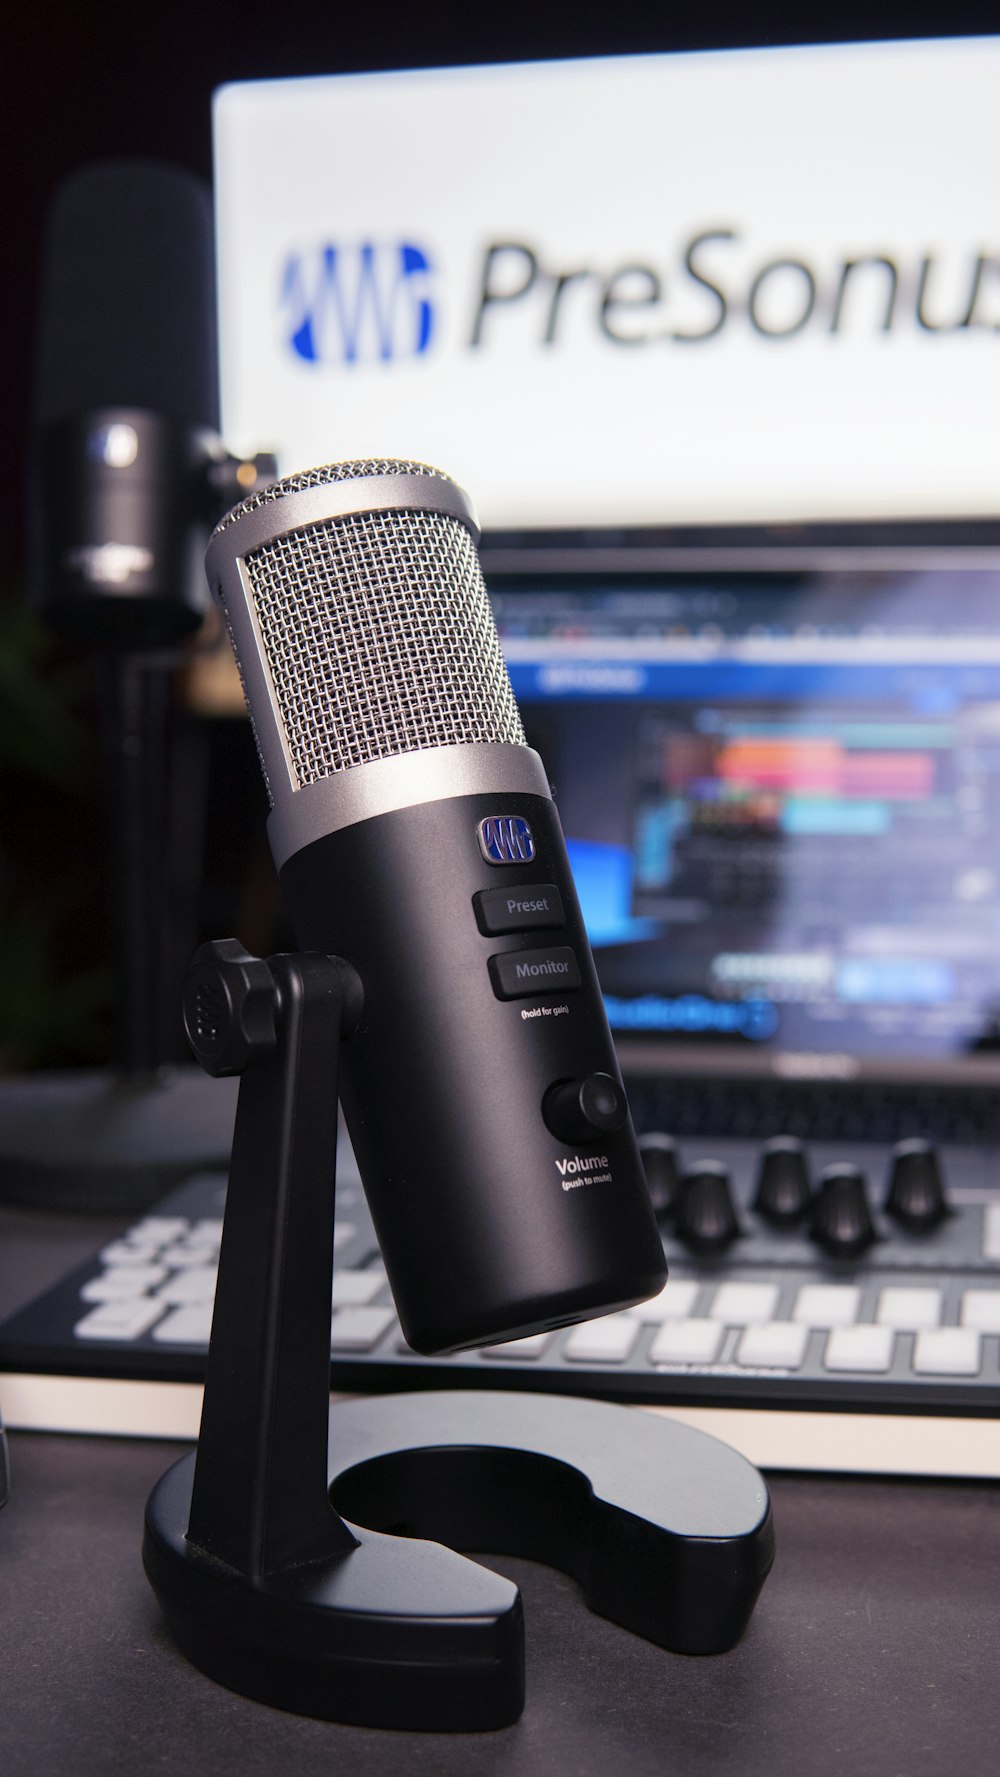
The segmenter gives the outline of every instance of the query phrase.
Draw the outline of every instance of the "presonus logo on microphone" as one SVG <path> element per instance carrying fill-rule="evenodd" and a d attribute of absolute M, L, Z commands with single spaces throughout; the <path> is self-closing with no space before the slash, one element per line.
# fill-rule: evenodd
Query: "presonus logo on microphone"
<path fill-rule="evenodd" d="M 487 861 L 496 864 L 513 864 L 529 862 L 536 856 L 530 825 L 524 818 L 513 816 L 492 816 L 479 823 L 478 831 L 481 850 Z"/>
<path fill-rule="evenodd" d="M 304 252 L 290 254 L 285 262 L 281 286 L 281 303 L 286 316 L 287 340 L 292 351 L 305 362 L 350 364 L 421 356 L 428 350 L 434 334 L 433 265 L 426 251 L 410 242 L 360 242 L 346 245 L 326 243 Z"/>

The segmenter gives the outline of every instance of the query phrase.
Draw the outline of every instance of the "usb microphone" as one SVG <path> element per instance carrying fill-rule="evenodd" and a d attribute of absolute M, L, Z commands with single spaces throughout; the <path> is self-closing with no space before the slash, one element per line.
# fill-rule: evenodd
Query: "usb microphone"
<path fill-rule="evenodd" d="M 341 1047 L 342 1104 L 404 1333 L 416 1351 L 440 1352 L 524 1335 L 641 1301 L 660 1289 L 667 1270 L 555 807 L 542 763 L 525 739 L 478 563 L 476 518 L 465 493 L 443 473 L 416 462 L 383 460 L 335 464 L 285 478 L 248 498 L 216 526 L 207 555 L 208 578 L 229 625 L 272 807 L 269 834 L 287 915 L 299 945 L 346 958 L 361 979 L 364 1011 Z"/>

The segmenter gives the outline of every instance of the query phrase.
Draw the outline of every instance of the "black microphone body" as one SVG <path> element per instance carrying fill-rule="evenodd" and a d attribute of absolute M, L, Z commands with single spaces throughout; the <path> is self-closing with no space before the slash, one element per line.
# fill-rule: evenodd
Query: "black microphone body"
<path fill-rule="evenodd" d="M 42 615 L 72 637 L 118 647 L 156 647 L 177 642 L 202 622 L 208 597 L 199 558 L 207 530 L 220 508 L 208 498 L 209 463 L 219 454 L 212 208 L 208 183 L 182 169 L 142 160 L 96 162 L 77 171 L 60 186 L 47 218 L 34 389 L 30 576 L 33 600 Z"/>
<path fill-rule="evenodd" d="M 440 1351 L 522 1334 L 644 1299 L 660 1288 L 665 1276 L 662 1245 L 652 1222 L 631 1122 L 609 1131 L 594 1128 L 582 1142 L 561 1139 L 545 1123 L 542 1103 L 554 1085 L 602 1076 L 622 1087 L 554 804 L 539 797 L 483 795 L 451 798 L 381 816 L 320 840 L 290 859 L 281 874 L 284 902 L 300 943 L 347 957 L 364 983 L 365 1011 L 343 1054 L 341 1098 L 405 1336 L 417 1351 Z M 554 888 L 565 916 L 558 928 L 485 936 L 476 920 L 476 897 L 498 895 L 503 903 L 552 901 Z M 536 848 L 532 863 L 491 869 L 476 844 L 480 823 L 498 814 L 527 823 Z M 497 957 L 531 971 L 510 983 L 515 997 L 498 999 L 489 965 Z M 579 972 L 572 989 L 536 971 L 559 966 Z"/>
<path fill-rule="evenodd" d="M 207 464 L 215 452 L 213 435 L 148 410 L 118 407 L 96 409 L 49 425 L 40 437 L 37 450 L 37 486 L 58 491 L 36 528 L 33 560 L 35 601 L 53 627 L 73 639 L 126 648 L 155 647 L 175 643 L 202 624 L 208 599 L 200 562 L 211 512 L 206 487 Z"/>
<path fill-rule="evenodd" d="M 286 909 L 299 945 L 344 957 L 361 977 L 365 1008 L 341 1055 L 341 1099 L 404 1333 L 418 1352 L 445 1351 L 522 1335 L 644 1300 L 662 1287 L 667 1270 L 556 811 L 540 760 L 525 744 L 476 560 L 471 510 L 455 484 L 418 464 L 341 465 L 278 484 L 222 522 L 209 548 L 209 576 L 229 619 L 273 805 L 270 830 Z"/>
<path fill-rule="evenodd" d="M 202 624 L 208 602 L 202 558 L 209 529 L 240 491 L 276 474 L 274 459 L 263 455 L 246 463 L 228 453 L 219 437 L 213 216 L 210 186 L 193 172 L 153 161 L 124 159 L 98 162 L 77 170 L 59 187 L 47 217 L 34 385 L 29 517 L 29 579 L 34 607 L 63 634 L 117 651 L 174 647 Z"/>

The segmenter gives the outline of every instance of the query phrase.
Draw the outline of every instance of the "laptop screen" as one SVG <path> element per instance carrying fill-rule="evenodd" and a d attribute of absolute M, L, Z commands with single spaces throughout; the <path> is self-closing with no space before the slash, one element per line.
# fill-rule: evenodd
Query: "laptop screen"
<path fill-rule="evenodd" d="M 489 575 L 496 619 L 526 726 L 552 777 L 613 1028 L 621 1035 L 698 1050 L 702 1064 L 785 1055 L 856 1058 L 875 1072 L 988 1055 L 1000 1032 L 1000 554 L 914 554 L 892 566 L 885 554 L 826 548 L 768 568 L 751 549 L 743 567 L 708 546 L 696 565 L 639 575 L 621 572 Z"/>
<path fill-rule="evenodd" d="M 838 521 L 997 513 L 1000 449 L 995 417 L 1000 288 L 996 252 L 996 96 L 1000 79 L 1000 37 L 630 56 L 233 83 L 217 93 L 214 106 L 223 432 L 235 450 L 275 449 L 283 473 L 331 460 L 391 455 L 440 465 L 469 490 L 487 528 Z"/>

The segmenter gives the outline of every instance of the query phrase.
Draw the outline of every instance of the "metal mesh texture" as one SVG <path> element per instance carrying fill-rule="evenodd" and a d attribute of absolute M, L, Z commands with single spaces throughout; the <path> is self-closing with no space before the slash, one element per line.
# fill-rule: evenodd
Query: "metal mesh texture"
<path fill-rule="evenodd" d="M 248 695 L 245 677 L 230 613 L 221 586 L 218 590 L 219 604 L 224 618 L 244 697 L 262 771 L 269 803 L 273 807 L 274 797 L 264 752 L 261 747 L 256 718 Z"/>
<path fill-rule="evenodd" d="M 397 509 L 338 518 L 288 534 L 247 553 L 245 564 L 266 659 L 299 787 L 363 763 L 432 747 L 470 743 L 526 744 L 472 538 L 463 523 L 443 515 Z"/>
<path fill-rule="evenodd" d="M 446 481 L 451 479 L 444 472 L 426 464 L 407 460 L 385 459 L 365 459 L 326 465 L 290 475 L 257 491 L 245 501 L 227 513 L 215 528 L 213 535 L 218 535 L 247 514 L 287 495 L 334 483 L 370 476 L 395 475 L 423 475 Z"/>

